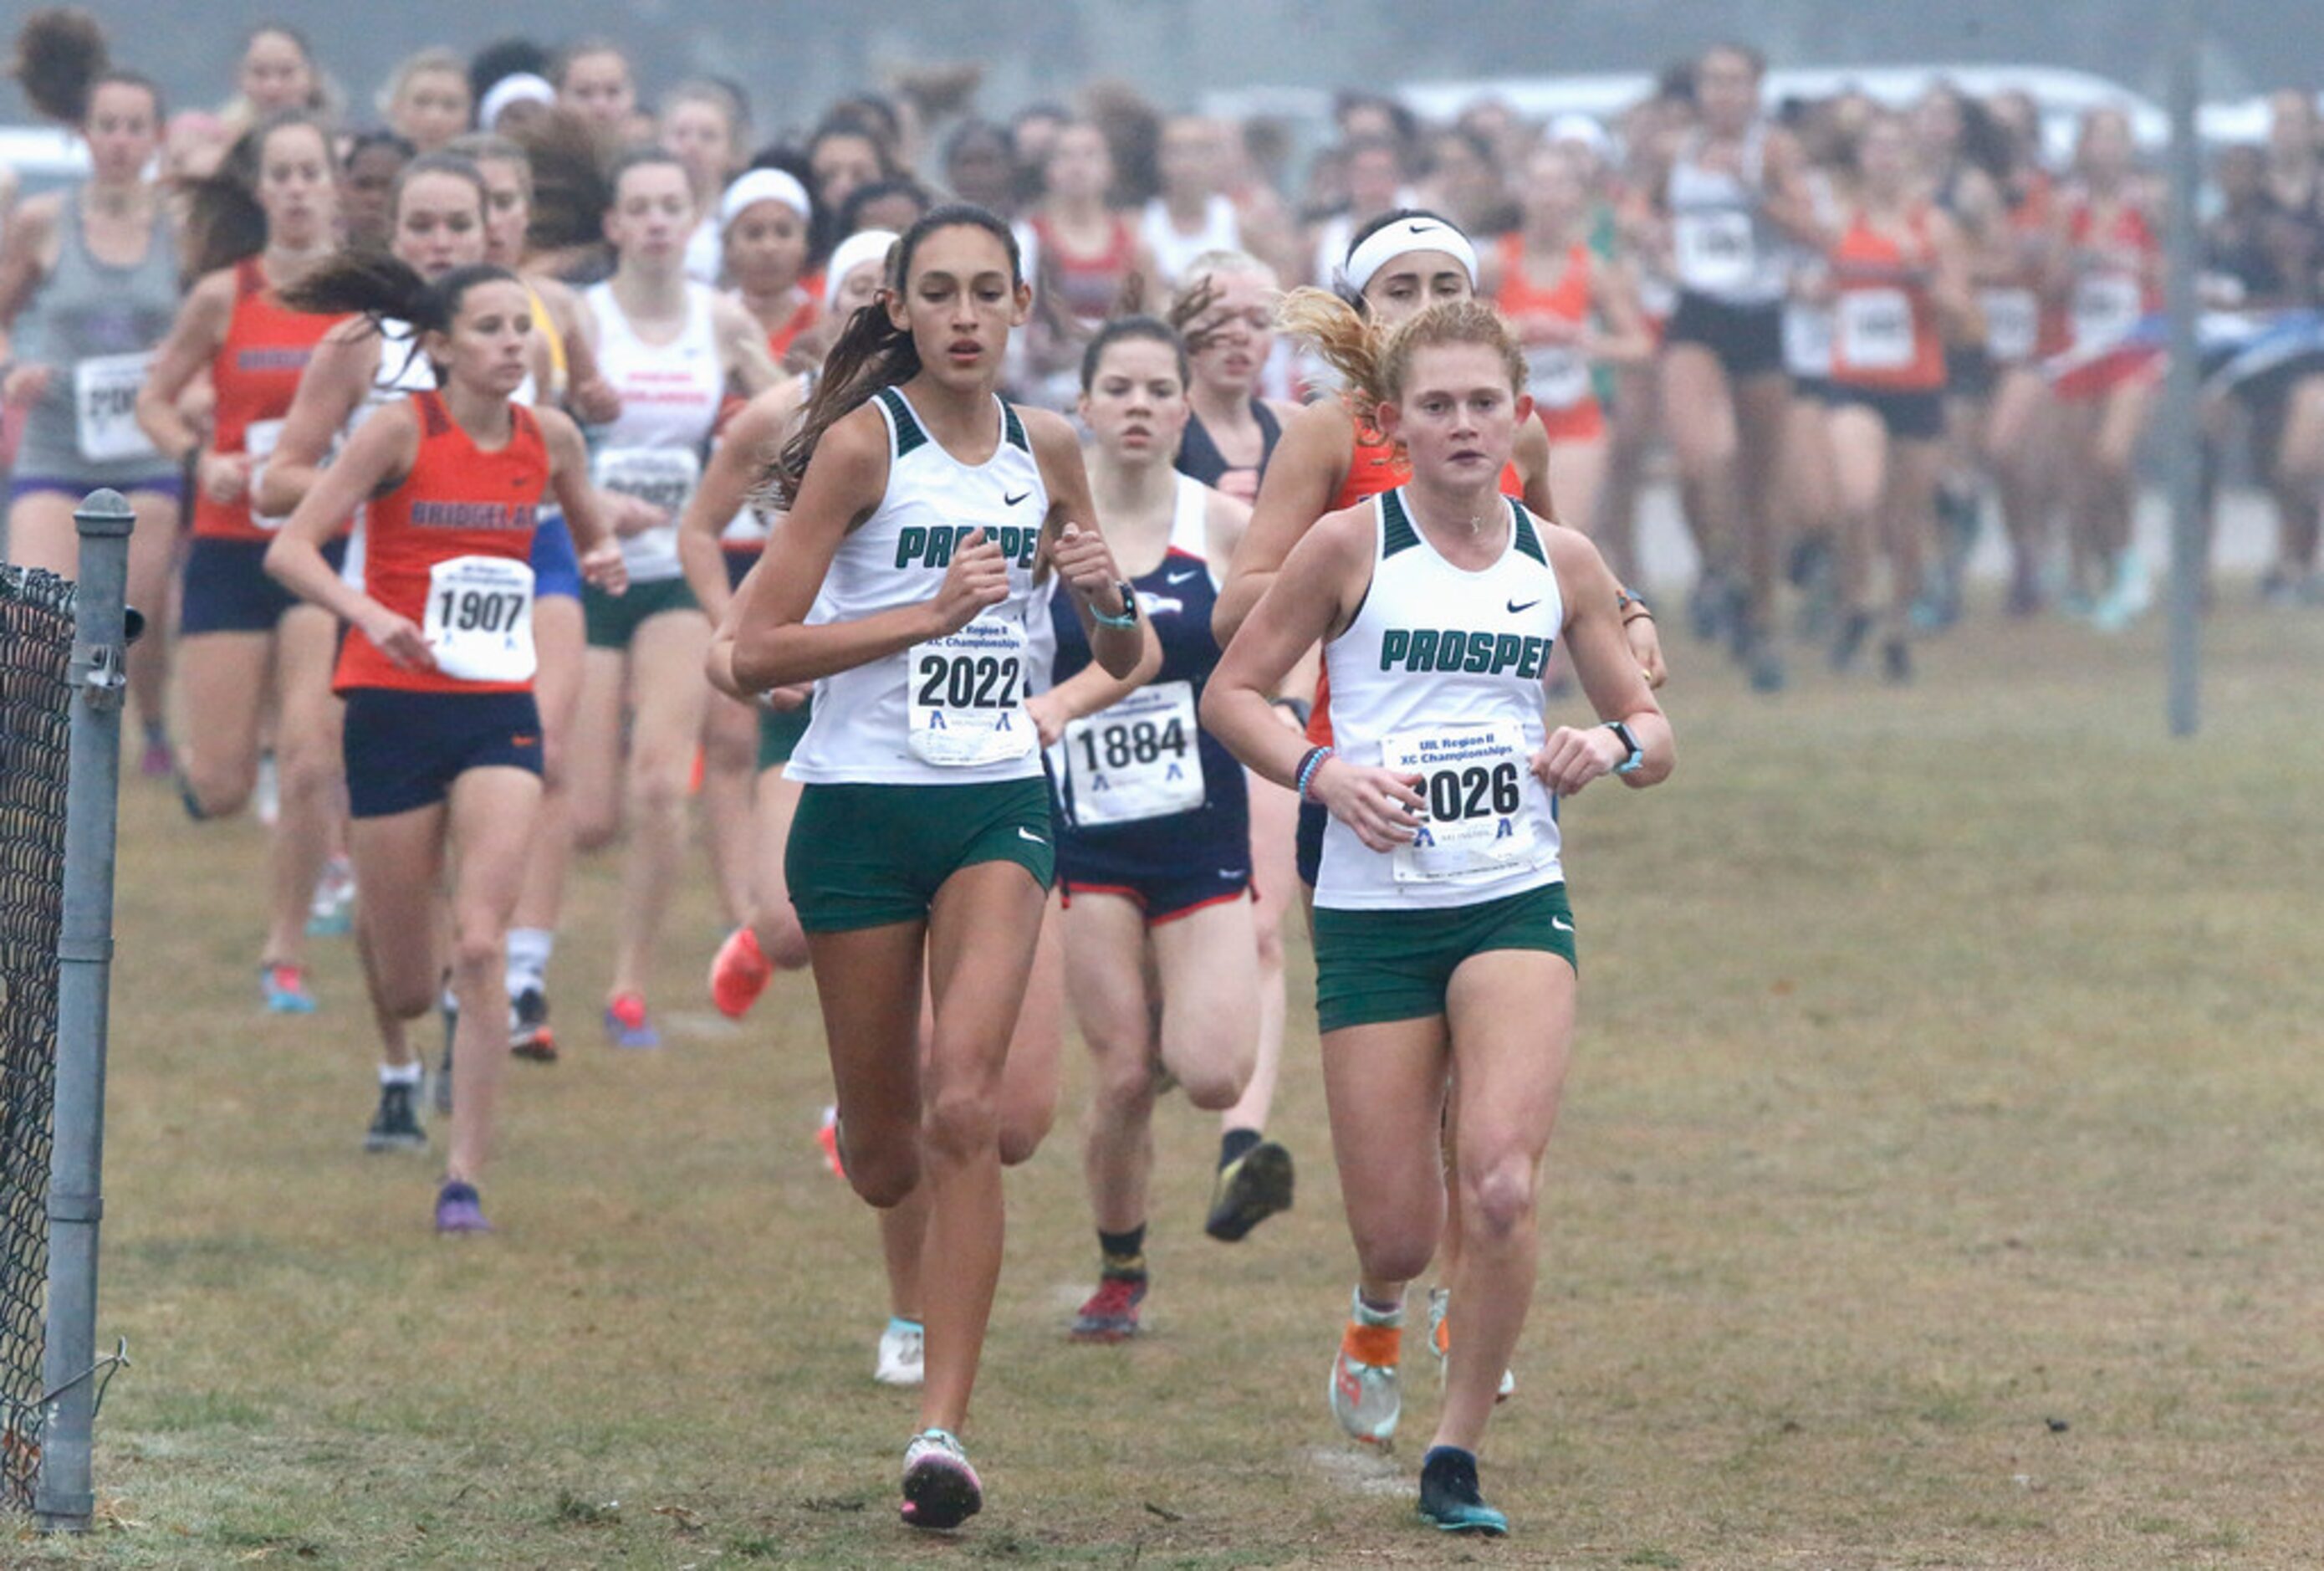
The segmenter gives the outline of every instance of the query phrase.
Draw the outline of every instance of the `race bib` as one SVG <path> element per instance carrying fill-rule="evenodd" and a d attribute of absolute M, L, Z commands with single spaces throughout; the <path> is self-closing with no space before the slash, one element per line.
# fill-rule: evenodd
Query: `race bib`
<path fill-rule="evenodd" d="M 1783 316 L 1783 334 L 1786 368 L 1794 376 L 1829 377 L 1832 364 L 1832 318 L 1829 307 L 1794 300 L 1787 305 Z"/>
<path fill-rule="evenodd" d="M 2143 312 L 2143 296 L 2137 278 L 2118 272 L 2087 274 L 2077 282 L 2072 298 L 2072 321 L 2076 349 L 2089 350 L 2107 347 L 2126 338 L 2136 326 Z"/>
<path fill-rule="evenodd" d="M 2018 288 L 1985 290 L 1978 297 L 1987 332 L 1987 352 L 1992 359 L 2000 364 L 2020 364 L 2032 358 L 2038 344 L 2038 305 L 2033 291 Z"/>
<path fill-rule="evenodd" d="M 1022 706 L 1026 694 L 1026 633 L 1020 622 L 982 616 L 954 634 L 912 647 L 908 655 L 908 748 L 912 757 L 938 767 L 973 767 L 1011 762 L 1030 755 L 1038 747 L 1038 728 Z"/>
<path fill-rule="evenodd" d="M 1143 687 L 1098 715 L 1070 722 L 1062 741 L 1074 819 L 1082 826 L 1112 825 L 1163 818 L 1200 809 L 1206 799 L 1194 690 L 1190 681 L 1177 680 Z"/>
<path fill-rule="evenodd" d="M 159 459 L 160 454 L 135 421 L 135 402 L 153 356 L 149 352 L 86 357 L 75 363 L 74 398 L 78 446 L 81 457 L 95 464 L 137 459 Z"/>
<path fill-rule="evenodd" d="M 523 682 L 532 679 L 538 663 L 530 623 L 535 574 L 526 562 L 499 557 L 463 556 L 438 562 L 432 567 L 422 630 L 440 673 L 456 679 L 479 682 Z"/>
<path fill-rule="evenodd" d="M 1674 227 L 1674 261 L 1681 283 L 1697 291 L 1718 291 L 1738 288 L 1749 282 L 1757 263 L 1752 221 L 1749 213 L 1733 208 L 1680 213 Z"/>
<path fill-rule="evenodd" d="M 1525 356 L 1527 367 L 1527 390 L 1539 406 L 1556 411 L 1571 410 L 1592 393 L 1588 360 L 1571 347 L 1544 347 L 1526 349 Z"/>
<path fill-rule="evenodd" d="M 285 422 L 281 420 L 252 420 L 245 426 L 244 448 L 249 465 L 246 496 L 254 496 L 264 474 L 267 461 L 275 448 Z M 252 524 L 259 530 L 277 531 L 288 516 L 262 515 L 254 505 L 248 512 Z"/>
<path fill-rule="evenodd" d="M 1533 789 L 1523 734 L 1516 723 L 1505 721 L 1436 727 L 1389 735 L 1382 741 L 1382 766 L 1392 772 L 1419 774 L 1425 817 L 1414 843 L 1392 852 L 1393 875 L 1397 883 L 1487 883 L 1536 864 L 1537 842 L 1532 817 L 1525 811 L 1528 790 Z"/>
<path fill-rule="evenodd" d="M 700 479 L 700 460 L 694 449 L 678 448 L 600 448 L 592 459 L 593 481 L 602 490 L 634 496 L 668 512 L 673 524 Z"/>
<path fill-rule="evenodd" d="M 1909 295 L 1900 288 L 1849 289 L 1840 295 L 1836 316 L 1838 360 L 1853 369 L 1868 371 L 1901 371 L 1913 365 L 1915 342 L 1914 314 Z"/>

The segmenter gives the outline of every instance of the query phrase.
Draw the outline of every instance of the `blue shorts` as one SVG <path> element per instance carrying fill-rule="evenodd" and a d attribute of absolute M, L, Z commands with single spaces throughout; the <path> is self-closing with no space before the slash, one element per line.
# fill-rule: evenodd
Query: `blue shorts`
<path fill-rule="evenodd" d="M 195 536 L 186 555 L 179 633 L 181 637 L 220 633 L 272 633 L 286 612 L 302 604 L 300 598 L 268 575 L 263 566 L 269 542 Z M 342 568 L 347 544 L 344 538 L 327 542 L 322 552 L 335 573 Z"/>
<path fill-rule="evenodd" d="M 387 817 L 444 801 L 459 774 L 476 769 L 510 766 L 539 775 L 542 769 L 540 726 L 536 701 L 530 692 L 468 694 L 360 688 L 346 690 L 343 735 L 343 758 L 352 818 Z"/>
<path fill-rule="evenodd" d="M 154 493 L 182 501 L 186 489 L 184 475 L 177 472 L 168 472 L 121 481 L 88 482 L 63 476 L 23 475 L 10 477 L 7 498 L 11 504 L 27 495 L 47 493 L 61 493 L 72 496 L 77 502 L 96 489 L 109 487 L 125 494 L 143 491 Z"/>
<path fill-rule="evenodd" d="M 756 548 L 747 552 L 721 548 L 731 592 L 739 590 L 744 578 L 760 559 L 761 551 Z"/>
<path fill-rule="evenodd" d="M 1060 809 L 1056 815 L 1057 883 L 1067 905 L 1080 893 L 1118 895 L 1137 903 L 1148 925 L 1159 925 L 1213 904 L 1241 899 L 1251 888 L 1251 853 L 1247 799 L 1240 767 L 1231 767 L 1213 799 L 1201 809 L 1146 821 L 1088 827 L 1074 826 Z"/>
<path fill-rule="evenodd" d="M 536 596 L 560 596 L 578 600 L 581 596 L 583 582 L 576 548 L 565 518 L 560 513 L 544 512 L 539 518 L 532 541 L 530 563 L 535 576 L 534 590 Z"/>

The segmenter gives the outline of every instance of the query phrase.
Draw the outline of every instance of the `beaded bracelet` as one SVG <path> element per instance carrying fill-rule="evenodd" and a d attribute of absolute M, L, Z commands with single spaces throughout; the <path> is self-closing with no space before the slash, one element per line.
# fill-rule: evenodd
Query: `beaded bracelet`
<path fill-rule="evenodd" d="M 1318 745 L 1311 748 L 1303 757 L 1296 772 L 1296 793 L 1302 800 L 1310 799 L 1309 788 L 1314 775 L 1324 761 L 1333 755 L 1333 749 L 1328 745 Z"/>

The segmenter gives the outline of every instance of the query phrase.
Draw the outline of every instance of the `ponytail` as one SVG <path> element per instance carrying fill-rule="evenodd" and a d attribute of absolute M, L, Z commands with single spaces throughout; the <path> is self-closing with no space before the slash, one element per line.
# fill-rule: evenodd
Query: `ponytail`
<path fill-rule="evenodd" d="M 1391 397 L 1383 385 L 1379 336 L 1371 322 L 1340 295 L 1312 286 L 1291 291 L 1277 309 L 1277 325 L 1284 332 L 1308 342 L 1346 384 L 1346 395 L 1360 423 L 1369 424 L 1368 411 Z"/>
<path fill-rule="evenodd" d="M 107 67 L 107 45 L 104 32 L 94 17 L 77 8 L 56 7 L 35 12 L 27 17 L 15 38 L 15 55 L 8 69 L 36 112 L 69 126 L 79 127 L 85 119 L 90 94 Z"/>
<path fill-rule="evenodd" d="M 295 310 L 316 314 L 361 316 L 371 331 L 384 337 L 383 319 L 392 319 L 408 326 L 410 347 L 405 364 L 418 356 L 421 337 L 428 332 L 449 332 L 467 291 L 480 283 L 520 281 L 510 270 L 491 263 L 457 267 L 431 283 L 401 260 L 382 252 L 343 251 L 280 292 L 283 304 Z"/>

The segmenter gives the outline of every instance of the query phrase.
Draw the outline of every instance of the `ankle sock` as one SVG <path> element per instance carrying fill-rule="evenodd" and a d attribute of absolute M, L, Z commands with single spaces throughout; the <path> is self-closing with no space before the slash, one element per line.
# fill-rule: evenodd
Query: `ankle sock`
<path fill-rule="evenodd" d="M 1108 1277 L 1139 1278 L 1146 1276 L 1146 1264 L 1142 1251 L 1147 1224 L 1139 1224 L 1134 1228 L 1119 1233 L 1109 1233 L 1102 1229 L 1097 1231 L 1102 1257 L 1102 1274 Z"/>

